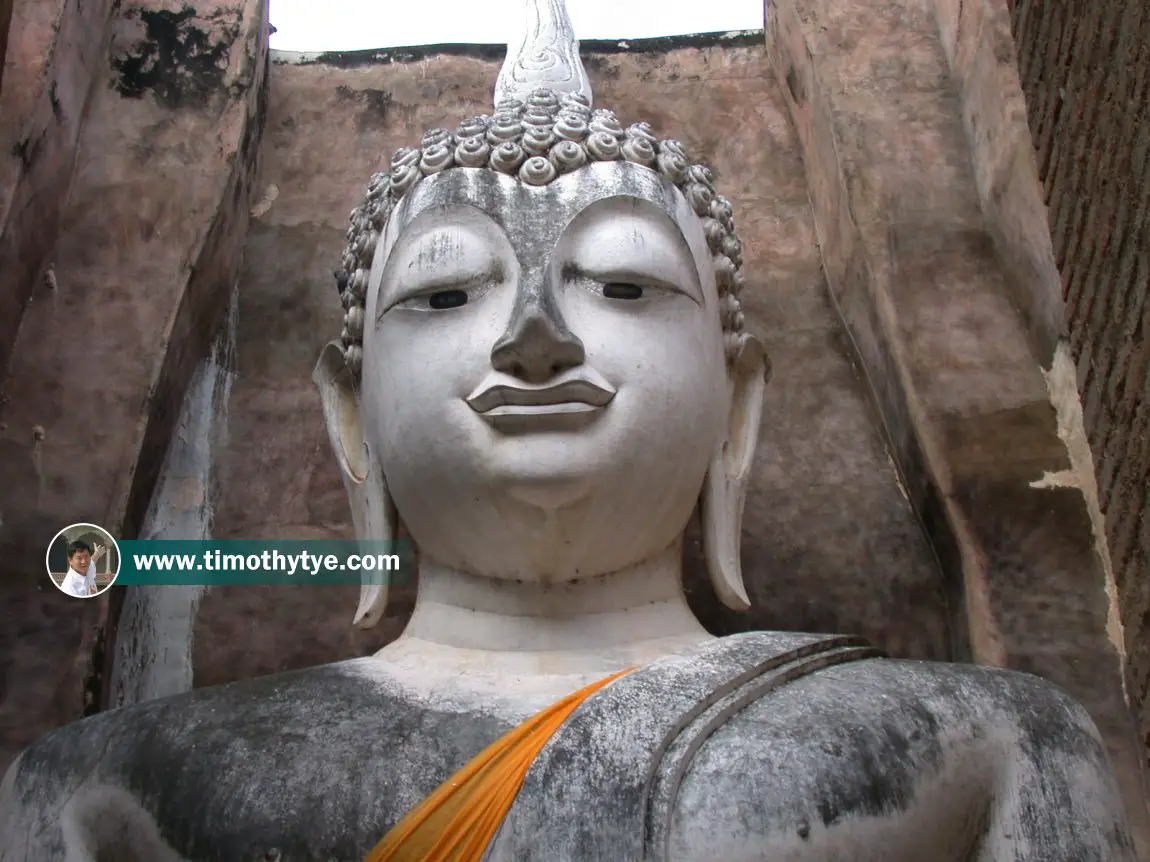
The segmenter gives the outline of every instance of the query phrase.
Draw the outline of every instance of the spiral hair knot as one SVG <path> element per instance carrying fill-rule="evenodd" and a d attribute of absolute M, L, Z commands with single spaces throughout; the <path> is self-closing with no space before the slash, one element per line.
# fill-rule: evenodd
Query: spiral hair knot
<path fill-rule="evenodd" d="M 687 199 L 695 213 L 700 216 L 704 216 L 710 213 L 710 206 L 714 196 L 712 190 L 706 186 L 696 183 L 690 183 L 685 190 Z"/>
<path fill-rule="evenodd" d="M 561 106 L 565 109 L 576 109 L 590 113 L 591 107 L 591 103 L 587 96 L 580 92 L 571 92 L 563 95 L 560 100 Z"/>
<path fill-rule="evenodd" d="M 672 183 L 679 185 L 686 181 L 688 172 L 689 164 L 686 160 L 676 155 L 661 151 L 657 158 L 657 166 L 660 173 Z"/>
<path fill-rule="evenodd" d="M 420 164 L 420 169 L 424 175 L 432 175 L 452 166 L 453 162 L 453 149 L 443 144 L 437 144 L 425 149 Z"/>
<path fill-rule="evenodd" d="M 516 143 L 509 141 L 500 144 L 493 151 L 490 158 L 490 165 L 497 171 L 507 174 L 514 174 L 523 162 L 525 155 L 521 147 Z"/>
<path fill-rule="evenodd" d="M 465 138 L 481 137 L 486 134 L 489 122 L 489 118 L 481 116 L 470 118 L 462 122 L 458 127 L 455 134 L 461 143 Z"/>
<path fill-rule="evenodd" d="M 349 309 L 345 318 L 345 323 L 348 333 L 356 340 L 360 339 L 363 335 L 364 313 L 363 306 L 357 305 Z"/>
<path fill-rule="evenodd" d="M 717 195 L 712 202 L 711 211 L 711 216 L 721 223 L 729 230 L 733 224 L 733 208 L 730 203 L 726 198 Z"/>
<path fill-rule="evenodd" d="M 620 149 L 623 156 L 627 161 L 648 167 L 653 166 L 656 160 L 656 153 L 650 142 L 644 138 L 638 137 L 628 137 L 623 143 Z"/>
<path fill-rule="evenodd" d="M 589 134 L 589 128 L 586 119 L 580 115 L 568 112 L 564 112 L 557 116 L 554 126 L 554 132 L 557 138 L 569 141 L 580 142 Z"/>
<path fill-rule="evenodd" d="M 606 133 L 618 139 L 625 137 L 625 133 L 614 112 L 603 110 L 593 112 L 589 126 L 592 132 Z"/>
<path fill-rule="evenodd" d="M 641 138 L 647 141 L 651 145 L 653 149 L 657 149 L 658 143 L 658 139 L 649 124 L 645 122 L 639 122 L 633 124 L 627 128 L 626 132 L 627 136 L 635 138 Z"/>
<path fill-rule="evenodd" d="M 545 156 L 553 144 L 556 138 L 549 124 L 548 126 L 528 126 L 525 130 L 521 143 L 525 151 L 532 156 Z"/>
<path fill-rule="evenodd" d="M 559 173 L 568 173 L 582 166 L 587 160 L 587 154 L 583 147 L 573 141 L 565 140 L 557 143 L 550 151 L 550 159 Z"/>
<path fill-rule="evenodd" d="M 361 301 L 365 297 L 369 276 L 368 271 L 362 268 L 358 268 L 354 273 L 350 279 L 348 288 L 350 293 L 357 301 Z"/>
<path fill-rule="evenodd" d="M 702 220 L 703 230 L 710 250 L 714 253 L 723 253 L 724 249 L 724 241 L 726 236 L 726 232 L 721 224 L 717 221 L 705 216 Z"/>
<path fill-rule="evenodd" d="M 726 233 L 723 241 L 722 250 L 725 255 L 733 261 L 736 266 L 741 265 L 743 258 L 743 246 L 739 239 L 732 233 Z"/>
<path fill-rule="evenodd" d="M 418 164 L 406 164 L 392 171 L 390 178 L 390 190 L 393 197 L 397 199 L 407 192 L 421 175 Z"/>
<path fill-rule="evenodd" d="M 660 153 L 680 159 L 689 166 L 690 162 L 690 158 L 683 144 L 677 140 L 670 139 L 660 142 L 659 149 Z"/>
<path fill-rule="evenodd" d="M 610 133 L 601 131 L 592 131 L 586 142 L 586 148 L 591 158 L 597 161 L 611 161 L 617 159 L 620 154 L 620 147 L 618 139 Z"/>
<path fill-rule="evenodd" d="M 519 117 L 507 114 L 498 114 L 492 120 L 488 128 L 487 135 L 488 140 L 494 147 L 502 143 L 517 141 L 521 135 L 523 130 Z"/>
<path fill-rule="evenodd" d="M 455 149 L 455 163 L 462 167 L 480 168 L 486 165 L 492 149 L 483 136 L 471 136 L 462 139 Z"/>
<path fill-rule="evenodd" d="M 550 182 L 557 175 L 557 170 L 550 160 L 541 156 L 536 156 L 526 160 L 519 171 L 519 176 L 522 181 L 533 186 L 541 186 Z"/>
<path fill-rule="evenodd" d="M 392 173 L 401 168 L 411 165 L 416 165 L 420 161 L 421 155 L 419 149 L 407 147 L 399 150 L 392 156 L 390 164 Z"/>
<path fill-rule="evenodd" d="M 453 147 L 455 143 L 451 132 L 445 129 L 435 129 L 426 133 L 422 139 L 420 145 L 423 151 L 437 146 L 449 147 Z"/>
<path fill-rule="evenodd" d="M 369 196 L 374 196 L 379 194 L 381 190 L 385 190 L 389 181 L 388 173 L 377 172 L 372 175 L 369 181 L 368 188 L 368 192 Z"/>
<path fill-rule="evenodd" d="M 713 194 L 714 191 L 714 176 L 712 171 L 705 165 L 694 164 L 689 169 L 688 174 L 690 181 L 706 186 Z"/>
<path fill-rule="evenodd" d="M 368 220 L 371 227 L 378 230 L 382 230 L 383 225 L 390 212 L 390 206 L 387 198 L 380 198 L 371 202 L 367 210 Z"/>
<path fill-rule="evenodd" d="M 344 355 L 346 365 L 353 376 L 358 379 L 362 371 L 363 357 L 363 352 L 361 347 L 355 344 L 352 344 L 345 348 Z"/>
<path fill-rule="evenodd" d="M 724 255 L 715 255 L 712 259 L 717 285 L 720 291 L 724 293 L 730 291 L 734 284 L 734 277 L 736 273 L 736 269 L 734 263 Z"/>
<path fill-rule="evenodd" d="M 525 130 L 538 127 L 549 128 L 553 125 L 555 114 L 543 112 L 536 109 L 530 109 L 520 118 Z"/>
<path fill-rule="evenodd" d="M 526 104 L 527 109 L 537 109 L 546 112 L 548 111 L 553 112 L 559 108 L 560 104 L 560 99 L 556 92 L 549 88 L 541 87 L 536 89 L 527 97 Z"/>

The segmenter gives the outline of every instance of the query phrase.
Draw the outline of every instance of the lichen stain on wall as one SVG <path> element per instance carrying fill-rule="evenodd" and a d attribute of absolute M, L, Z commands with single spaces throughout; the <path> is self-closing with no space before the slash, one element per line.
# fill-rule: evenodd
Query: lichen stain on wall
<path fill-rule="evenodd" d="M 160 9 L 127 9 L 122 14 L 122 21 L 135 23 L 135 32 L 122 33 L 112 48 L 113 87 L 125 98 L 141 98 L 149 92 L 166 108 L 203 108 L 221 91 L 234 43 L 239 35 L 243 11 L 241 7 L 223 7 L 202 18 L 193 7 L 185 6 L 177 12 Z"/>

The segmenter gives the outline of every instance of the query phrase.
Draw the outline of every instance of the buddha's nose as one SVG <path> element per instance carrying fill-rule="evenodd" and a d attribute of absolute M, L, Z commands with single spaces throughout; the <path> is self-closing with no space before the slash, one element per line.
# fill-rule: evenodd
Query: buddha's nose
<path fill-rule="evenodd" d="M 507 330 L 494 346 L 491 355 L 492 366 L 497 370 L 519 378 L 528 383 L 542 383 L 568 369 L 582 364 L 586 358 L 583 343 L 568 330 L 557 309 L 543 296 L 528 297 L 517 307 Z"/>

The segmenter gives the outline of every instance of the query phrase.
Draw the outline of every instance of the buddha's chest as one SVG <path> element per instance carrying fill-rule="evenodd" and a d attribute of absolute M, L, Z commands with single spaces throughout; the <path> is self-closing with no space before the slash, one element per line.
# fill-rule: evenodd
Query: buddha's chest
<path fill-rule="evenodd" d="M 284 727 L 255 738 L 238 738 L 214 748 L 201 739 L 185 755 L 190 767 L 179 782 L 163 780 L 140 795 L 144 798 L 165 800 L 153 808 L 159 827 L 190 860 L 273 860 L 277 862 L 359 860 L 408 812 L 510 726 L 483 714 L 443 713 L 398 707 L 376 722 L 334 720 L 307 727 Z"/>
<path fill-rule="evenodd" d="M 688 673 L 637 672 L 607 687 L 582 705 L 533 760 L 489 854 L 492 860 L 554 860 L 756 859 L 766 852 L 792 859 L 963 859 L 964 822 L 977 818 L 981 788 L 955 779 L 930 784 L 965 754 L 943 745 L 938 716 L 928 712 L 887 709 L 880 716 L 863 714 L 884 701 L 867 696 L 853 703 L 840 690 L 814 678 L 735 703 L 714 694 L 710 681 L 698 690 L 715 705 L 687 711 L 676 699 L 695 704 Z M 398 693 L 371 689 L 336 667 L 111 713 L 52 735 L 27 755 L 26 798 L 42 797 L 47 788 L 68 798 L 74 824 L 99 823 L 103 834 L 120 834 L 120 846 L 153 827 L 173 853 L 169 856 L 102 852 L 109 847 L 89 845 L 90 857 L 133 862 L 172 860 L 322 860 L 359 860 L 408 812 L 481 751 L 527 717 L 456 703 L 428 706 Z M 948 829 L 957 855 L 923 854 Z M 829 835 L 843 852 L 818 855 Z M 907 854 L 892 850 L 911 839 Z"/>
<path fill-rule="evenodd" d="M 464 764 L 517 723 L 520 717 L 453 704 L 432 708 L 334 667 L 230 686 L 107 713 L 50 734 L 24 754 L 13 790 L 21 805 L 12 811 L 11 831 L 27 862 L 65 858 L 113 858 L 121 862 L 255 862 L 327 862 L 363 859 L 394 823 Z"/>
<path fill-rule="evenodd" d="M 721 729 L 702 750 L 683 762 L 674 749 L 639 764 L 652 777 L 635 803 L 626 784 L 603 785 L 597 798 L 581 798 L 582 789 L 619 764 L 620 748 L 592 759 L 573 758 L 554 748 L 540 754 L 487 857 L 494 862 L 559 858 L 572 862 L 630 862 L 644 858 L 693 861 L 755 859 L 763 852 L 801 851 L 806 845 L 823 862 L 818 849 L 832 832 L 842 860 L 901 860 L 895 846 L 920 836 L 934 840 L 955 821 L 957 796 L 930 800 L 930 811 L 903 809 L 904 800 L 931 789 L 917 779 L 901 789 L 869 773 L 873 752 L 817 747 L 796 758 L 774 756 L 786 736 L 761 725 L 756 735 Z M 202 739 L 188 756 L 187 781 L 162 780 L 136 794 L 182 858 L 189 860 L 359 861 L 406 814 L 509 727 L 482 715 L 444 714 L 415 710 L 401 718 L 393 712 L 384 729 L 340 722 L 265 734 L 258 742 L 242 737 L 215 752 Z M 555 834 L 556 851 L 573 818 L 584 840 L 559 857 L 546 855 Z M 869 829 L 843 830 L 840 824 L 861 813 L 872 821 Z M 617 834 L 616 855 L 604 856 L 599 835 Z M 939 844 L 927 844 L 940 862 Z"/>

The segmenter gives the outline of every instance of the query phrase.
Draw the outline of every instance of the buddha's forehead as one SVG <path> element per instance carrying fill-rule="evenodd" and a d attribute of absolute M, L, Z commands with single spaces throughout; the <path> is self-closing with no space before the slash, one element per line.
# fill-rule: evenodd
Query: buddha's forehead
<path fill-rule="evenodd" d="M 526 185 L 516 178 L 488 169 L 456 168 L 428 177 L 409 192 L 391 218 L 393 235 L 397 239 L 411 223 L 427 210 L 466 207 L 478 209 L 502 227 L 518 253 L 530 250 L 542 251 L 552 248 L 567 227 L 581 214 L 599 202 L 611 199 L 630 198 L 645 201 L 667 216 L 692 247 L 691 232 L 701 232 L 697 219 L 679 190 L 659 174 L 637 165 L 616 162 L 590 164 L 541 186 Z"/>

